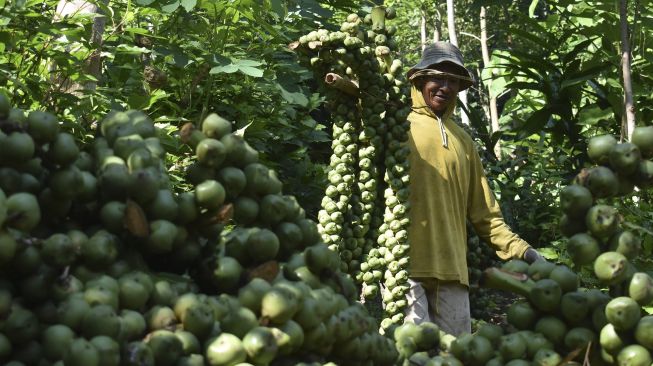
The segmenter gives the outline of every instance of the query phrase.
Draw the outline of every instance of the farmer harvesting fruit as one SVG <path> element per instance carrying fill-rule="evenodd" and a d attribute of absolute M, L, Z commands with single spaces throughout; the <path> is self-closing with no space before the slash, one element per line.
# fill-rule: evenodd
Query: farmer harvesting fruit
<path fill-rule="evenodd" d="M 471 331 L 471 322 L 468 287 L 469 283 L 466 259 L 466 219 L 472 223 L 478 235 L 493 247 L 501 259 L 520 258 L 530 263 L 542 257 L 525 241 L 512 231 L 504 221 L 499 206 L 489 186 L 478 154 L 469 135 L 452 120 L 458 92 L 469 88 L 473 82 L 471 73 L 465 68 L 460 50 L 449 42 L 437 42 L 425 48 L 420 62 L 407 72 L 411 82 L 412 111 L 408 118 L 410 125 L 409 143 L 411 150 L 410 167 L 411 185 L 410 200 L 411 204 L 409 237 L 411 244 L 411 286 L 405 320 L 414 322 L 433 321 L 448 333 L 455 335 Z"/>

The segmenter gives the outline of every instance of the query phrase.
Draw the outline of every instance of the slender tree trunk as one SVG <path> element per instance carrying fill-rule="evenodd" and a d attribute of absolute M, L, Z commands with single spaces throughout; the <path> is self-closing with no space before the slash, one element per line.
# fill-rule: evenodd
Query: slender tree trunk
<path fill-rule="evenodd" d="M 434 43 L 440 41 L 441 32 L 442 26 L 442 19 L 441 14 L 437 5 L 436 3 L 434 22 L 433 41 Z"/>
<path fill-rule="evenodd" d="M 427 28 L 426 13 L 425 9 L 421 9 L 421 25 L 420 29 L 421 39 L 421 45 L 423 51 L 426 48 L 427 40 Z"/>
<path fill-rule="evenodd" d="M 90 43 L 93 48 L 83 67 L 84 71 L 97 79 L 101 78 L 101 54 L 102 36 L 104 32 L 106 22 L 106 18 L 101 16 L 96 16 L 92 24 Z M 60 0 L 57 6 L 54 20 L 57 21 L 67 16 L 73 16 L 79 14 L 93 14 L 98 13 L 99 7 L 95 4 L 86 0 Z M 60 89 L 70 93 L 74 93 L 79 90 L 83 89 L 92 90 L 96 89 L 96 82 L 92 81 L 83 85 L 71 82 L 64 74 L 57 77 L 60 84 Z M 108 0 L 102 0 L 103 3 L 108 4 Z"/>
<path fill-rule="evenodd" d="M 485 6 L 481 6 L 480 13 L 480 33 L 482 53 L 484 65 L 484 68 L 488 68 L 490 64 L 490 57 L 487 42 L 487 33 L 486 10 Z M 491 77 L 486 81 L 489 99 L 489 106 L 491 126 L 491 132 L 494 133 L 499 131 L 497 100 L 496 96 L 491 93 L 492 79 Z M 501 159 L 501 150 L 500 141 L 498 141 L 494 147 L 494 152 L 497 159 Z"/>
<path fill-rule="evenodd" d="M 624 92 L 624 111 L 626 123 L 622 131 L 623 137 L 630 141 L 635 127 L 635 109 L 633 97 L 631 74 L 631 61 L 627 12 L 627 0 L 620 0 L 620 21 L 621 29 L 622 59 L 623 84 Z"/>
<path fill-rule="evenodd" d="M 450 42 L 458 47 L 458 44 L 455 27 L 455 19 L 454 0 L 447 0 L 447 11 L 448 27 Z M 468 109 L 467 95 L 467 91 L 461 91 L 458 96 L 462 104 Z M 468 117 L 464 110 L 461 114 L 461 120 L 464 125 L 470 125 L 469 117 Z"/>

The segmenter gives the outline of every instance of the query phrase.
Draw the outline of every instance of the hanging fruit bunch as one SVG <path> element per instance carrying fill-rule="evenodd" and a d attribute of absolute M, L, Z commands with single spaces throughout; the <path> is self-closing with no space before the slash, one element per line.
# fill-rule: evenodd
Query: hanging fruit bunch
<path fill-rule="evenodd" d="M 577 274 L 567 267 L 542 261 L 528 265 L 520 261 L 509 262 L 504 267 L 508 272 L 491 269 L 485 272 L 483 280 L 487 286 L 511 291 L 523 295 L 527 301 L 515 303 L 508 311 L 508 321 L 517 331 L 525 345 L 505 346 L 510 355 L 501 352 L 494 364 L 500 364 L 518 355 L 520 360 L 531 360 L 539 365 L 557 364 L 564 359 L 589 360 L 591 365 L 650 365 L 652 361 L 653 341 L 653 316 L 644 314 L 641 306 L 650 306 L 653 301 L 653 279 L 648 273 L 638 271 L 632 261 L 639 256 L 641 249 L 641 238 L 627 226 L 617 208 L 611 205 L 611 201 L 631 194 L 636 186 L 642 191 L 653 184 L 653 133 L 653 126 L 635 128 L 632 141 L 619 143 L 612 135 L 594 136 L 588 143 L 588 157 L 598 165 L 581 170 L 570 185 L 562 189 L 560 199 L 563 214 L 560 220 L 561 231 L 567 238 L 566 253 L 577 268 L 587 267 L 609 291 L 580 289 Z M 540 348 L 550 350 L 534 353 L 530 351 Z M 472 356 L 460 354 L 461 359 Z M 505 347 L 499 342 L 499 351 Z"/>
<path fill-rule="evenodd" d="M 409 288 L 407 282 L 409 257 L 408 230 L 408 191 L 409 175 L 407 138 L 408 126 L 406 119 L 410 111 L 401 61 L 393 58 L 394 43 L 392 39 L 395 29 L 386 25 L 386 20 L 395 17 L 392 9 L 379 6 L 363 17 L 356 14 L 349 15 L 339 31 L 331 32 L 321 29 L 303 36 L 293 46 L 305 63 L 311 67 L 316 78 L 325 81 L 321 86 L 327 98 L 327 105 L 333 114 L 333 153 L 328 174 L 329 182 L 319 215 L 319 228 L 324 241 L 342 258 L 342 269 L 356 278 L 362 286 L 362 297 L 372 299 L 382 292 L 385 316 L 381 326 L 385 329 L 403 323 L 403 311 L 406 306 L 405 295 Z"/>
<path fill-rule="evenodd" d="M 342 363 L 392 365 L 399 357 L 394 342 L 378 333 L 379 324 L 357 300 L 355 281 L 340 269 L 340 259 L 323 241 L 315 223 L 307 218 L 293 196 L 285 195 L 275 172 L 258 161 L 258 152 L 232 130 L 232 123 L 212 113 L 197 125 L 186 124 L 180 134 L 192 152 L 182 186 L 171 186 L 164 152 L 155 123 L 141 111 L 112 111 L 101 121 L 92 144 L 80 144 L 51 113 L 12 108 L 4 94 L 0 97 L 0 363 L 13 366 L 30 365 L 203 365 L 270 364 L 281 365 Z"/>

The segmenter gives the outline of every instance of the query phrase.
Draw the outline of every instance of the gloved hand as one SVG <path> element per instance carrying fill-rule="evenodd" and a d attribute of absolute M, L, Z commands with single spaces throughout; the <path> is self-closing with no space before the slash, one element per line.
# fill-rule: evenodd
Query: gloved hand
<path fill-rule="evenodd" d="M 528 248 L 525 253 L 524 252 L 523 258 L 526 262 L 530 264 L 534 262 L 539 260 L 543 260 L 546 261 L 546 259 L 536 250 L 532 248 Z"/>

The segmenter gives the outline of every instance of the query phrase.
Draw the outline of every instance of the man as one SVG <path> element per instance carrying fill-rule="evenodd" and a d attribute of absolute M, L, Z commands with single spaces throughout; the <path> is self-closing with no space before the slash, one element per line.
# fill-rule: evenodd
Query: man
<path fill-rule="evenodd" d="M 542 257 L 505 224 L 498 204 L 487 182 L 479 156 L 474 147 L 471 137 L 451 119 L 456 103 L 457 93 L 471 86 L 473 82 L 472 74 L 464 67 L 461 51 L 449 42 L 438 42 L 425 48 L 421 61 L 407 73 L 412 85 L 412 112 L 409 116 L 410 128 L 409 142 L 411 149 L 410 225 L 409 236 L 411 247 L 411 290 L 409 294 L 406 321 L 420 322 L 433 321 L 446 332 L 457 336 L 464 332 L 471 333 L 471 318 L 469 304 L 466 231 L 466 219 L 471 222 L 479 236 L 496 250 L 501 259 L 522 258 L 530 263 Z"/>

